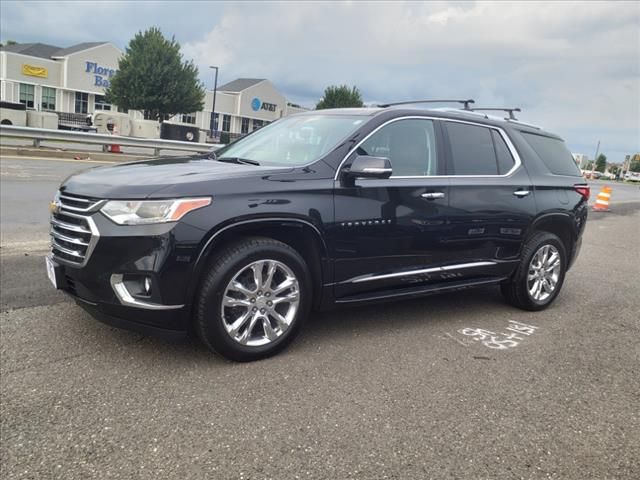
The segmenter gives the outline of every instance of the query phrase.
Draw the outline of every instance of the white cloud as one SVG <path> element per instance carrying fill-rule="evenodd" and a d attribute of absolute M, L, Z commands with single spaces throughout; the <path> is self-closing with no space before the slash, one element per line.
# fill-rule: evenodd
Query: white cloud
<path fill-rule="evenodd" d="M 640 4 L 633 2 L 495 2 L 465 3 L 443 2 L 411 3 L 286 3 L 272 4 L 238 4 L 228 6 L 221 21 L 199 39 L 185 44 L 185 53 L 201 65 L 218 64 L 225 79 L 241 76 L 267 77 L 294 99 L 312 104 L 328 84 L 345 83 L 358 85 L 370 102 L 413 98 L 474 97 L 481 104 L 523 106 L 523 117 L 564 135 L 572 146 L 594 145 L 601 133 L 603 144 L 616 155 L 640 149 Z"/>
<path fill-rule="evenodd" d="M 63 46 L 82 41 L 110 40 L 123 48 L 135 32 L 155 24 L 182 42 L 184 55 L 195 60 L 208 87 L 213 83 L 208 65 L 219 65 L 222 82 L 243 76 L 269 78 L 291 100 L 313 106 L 327 85 L 341 83 L 358 85 L 369 103 L 416 98 L 472 97 L 484 105 L 515 105 L 523 107 L 522 118 L 542 125 L 566 138 L 571 147 L 586 150 L 602 139 L 602 148 L 613 159 L 640 149 L 640 8 L 639 2 L 428 2 L 283 2 L 279 3 L 151 2 L 13 2 L 2 0 L 1 37 L 24 41 L 46 41 Z"/>

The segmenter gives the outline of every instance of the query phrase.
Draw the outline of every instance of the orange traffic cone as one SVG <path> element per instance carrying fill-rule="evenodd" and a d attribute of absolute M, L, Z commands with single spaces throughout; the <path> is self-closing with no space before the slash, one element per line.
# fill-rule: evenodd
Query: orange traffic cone
<path fill-rule="evenodd" d="M 120 145 L 118 144 L 112 144 L 110 147 L 110 152 L 113 153 L 122 153 L 120 149 Z M 118 134 L 117 126 L 114 124 L 113 126 L 112 135 L 117 136 Z"/>
<path fill-rule="evenodd" d="M 592 209 L 594 211 L 609 211 L 609 203 L 612 191 L 610 187 L 604 185 L 598 194 L 594 205 Z"/>

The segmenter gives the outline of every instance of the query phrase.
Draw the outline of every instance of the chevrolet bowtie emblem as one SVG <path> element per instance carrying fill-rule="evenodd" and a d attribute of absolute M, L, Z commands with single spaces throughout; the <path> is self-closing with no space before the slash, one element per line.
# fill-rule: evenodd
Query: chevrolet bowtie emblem
<path fill-rule="evenodd" d="M 60 210 L 61 204 L 55 201 L 51 201 L 49 205 L 49 209 L 50 213 L 54 214 L 58 214 Z"/>

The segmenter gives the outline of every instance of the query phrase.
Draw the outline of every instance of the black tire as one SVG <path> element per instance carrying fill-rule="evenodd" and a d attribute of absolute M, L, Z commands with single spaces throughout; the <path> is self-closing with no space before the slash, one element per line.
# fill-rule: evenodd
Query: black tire
<path fill-rule="evenodd" d="M 528 240 L 523 248 L 520 264 L 510 280 L 501 284 L 501 291 L 508 303 L 518 308 L 529 311 L 539 311 L 547 308 L 555 299 L 558 295 L 562 287 L 565 277 L 567 262 L 567 256 L 565 247 L 560 238 L 549 232 L 540 231 L 536 233 Z M 527 284 L 527 279 L 530 264 L 534 255 L 545 245 L 552 245 L 558 252 L 560 256 L 560 269 L 557 282 L 553 291 L 548 297 L 543 300 L 537 300 L 533 298 L 529 291 Z"/>
<path fill-rule="evenodd" d="M 213 258 L 204 276 L 196 301 L 195 318 L 195 329 L 202 342 L 211 350 L 228 359 L 241 362 L 252 361 L 272 356 L 287 347 L 300 331 L 308 315 L 312 302 L 312 283 L 310 273 L 304 260 L 297 251 L 285 244 L 274 239 L 262 237 L 247 237 L 225 248 Z M 295 316 L 290 325 L 280 336 L 266 345 L 256 346 L 243 345 L 237 341 L 227 332 L 221 310 L 221 305 L 226 287 L 236 274 L 251 264 L 264 259 L 272 259 L 284 264 L 294 273 L 299 285 L 299 302 Z"/>

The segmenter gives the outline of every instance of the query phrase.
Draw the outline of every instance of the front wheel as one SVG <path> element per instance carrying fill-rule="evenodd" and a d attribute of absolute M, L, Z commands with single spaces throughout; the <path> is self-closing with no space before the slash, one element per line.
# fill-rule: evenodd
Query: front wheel
<path fill-rule="evenodd" d="M 196 328 L 201 339 L 209 348 L 229 359 L 237 361 L 250 361 L 271 356 L 285 348 L 297 334 L 307 316 L 311 303 L 311 283 L 309 273 L 303 258 L 293 249 L 284 243 L 268 238 L 248 238 L 228 247 L 214 259 L 200 290 L 196 315 Z"/>
<path fill-rule="evenodd" d="M 536 311 L 545 309 L 553 302 L 559 293 L 564 280 L 567 262 L 566 250 L 562 241 L 554 234 L 547 232 L 538 232 L 528 240 L 523 249 L 521 263 L 511 279 L 501 285 L 502 292 L 508 302 L 517 307 L 525 310 Z"/>

